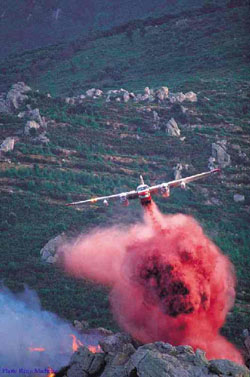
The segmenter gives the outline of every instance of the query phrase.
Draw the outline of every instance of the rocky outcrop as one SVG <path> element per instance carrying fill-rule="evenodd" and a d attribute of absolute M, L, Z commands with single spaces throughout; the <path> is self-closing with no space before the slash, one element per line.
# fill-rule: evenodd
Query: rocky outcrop
<path fill-rule="evenodd" d="M 177 103 L 181 103 L 185 101 L 193 102 L 197 102 L 197 94 L 191 91 L 185 94 L 181 92 L 177 93 L 172 93 L 169 95 L 169 99 L 172 104 Z"/>
<path fill-rule="evenodd" d="M 66 238 L 64 233 L 63 233 L 48 241 L 48 242 L 40 251 L 41 259 L 46 262 L 51 264 L 55 263 L 58 259 L 57 251 L 60 246 L 65 242 Z"/>
<path fill-rule="evenodd" d="M 246 365 L 247 365 L 249 369 L 250 367 L 250 331 L 248 329 L 244 329 L 243 331 L 244 345 L 245 349 L 244 352 L 245 350 L 245 355 Z"/>
<path fill-rule="evenodd" d="M 182 174 L 181 173 L 183 169 L 183 167 L 181 163 L 179 163 L 174 167 L 173 171 L 174 169 L 174 179 L 177 180 L 182 178 Z"/>
<path fill-rule="evenodd" d="M 174 104 L 175 103 L 181 103 L 184 101 L 197 102 L 197 95 L 191 91 L 184 94 L 182 92 L 176 93 L 170 93 L 168 88 L 165 86 L 163 86 L 158 89 L 154 90 L 149 88 L 150 87 L 145 87 L 144 92 L 142 93 L 135 94 L 124 89 L 123 88 L 119 89 L 109 90 L 105 93 L 99 89 L 92 88 L 86 91 L 86 95 L 82 95 L 75 97 L 69 97 L 65 98 L 65 103 L 72 105 L 76 105 L 84 102 L 85 98 L 90 98 L 97 99 L 101 97 L 106 97 L 106 102 L 110 102 L 112 101 L 128 103 L 131 99 L 132 100 L 137 103 L 145 102 L 152 103 L 161 103 L 165 102 Z"/>
<path fill-rule="evenodd" d="M 46 135 L 46 132 L 42 133 L 38 136 L 33 139 L 32 142 L 33 144 L 40 145 L 45 145 L 49 144 L 50 140 Z"/>
<path fill-rule="evenodd" d="M 181 133 L 181 132 L 174 118 L 171 118 L 166 125 L 166 132 L 167 132 L 169 136 L 179 137 Z"/>
<path fill-rule="evenodd" d="M 11 89 L 9 91 L 6 95 L 2 94 L 0 98 L 0 112 L 11 113 L 15 112 L 23 103 L 25 101 L 28 99 L 27 93 L 31 91 L 31 88 L 28 86 L 23 82 L 19 82 L 17 83 L 12 85 Z"/>
<path fill-rule="evenodd" d="M 7 137 L 2 143 L 0 146 L 0 152 L 9 152 L 13 150 L 14 148 L 15 142 L 15 138 L 11 137 Z"/>
<path fill-rule="evenodd" d="M 86 96 L 90 97 L 95 98 L 101 97 L 103 95 L 103 91 L 102 91 L 99 89 L 93 88 L 86 91 Z"/>
<path fill-rule="evenodd" d="M 234 194 L 233 198 L 234 200 L 234 202 L 244 202 L 245 200 L 245 196 L 240 194 Z"/>
<path fill-rule="evenodd" d="M 103 352 L 93 353 L 86 347 L 80 347 L 78 351 L 72 356 L 69 367 L 65 368 L 64 375 L 68 377 L 88 377 L 92 376 L 105 377 L 214 377 L 218 376 L 245 377 L 250 377 L 250 372 L 246 367 L 237 364 L 228 360 L 214 360 L 208 361 L 203 351 L 199 350 L 194 351 L 192 347 L 188 346 L 173 346 L 167 343 L 159 342 L 139 346 L 131 343 L 131 338 L 125 334 L 120 334 L 117 338 L 113 335 L 108 337 L 100 343 Z M 111 342 L 108 338 L 112 339 Z"/>
<path fill-rule="evenodd" d="M 18 116 L 19 118 L 37 122 L 41 127 L 45 128 L 46 126 L 46 122 L 44 118 L 40 115 L 40 111 L 37 107 L 36 109 L 30 109 L 26 111 L 19 113 Z"/>
<path fill-rule="evenodd" d="M 212 157 L 214 157 L 219 166 L 223 168 L 230 165 L 231 161 L 230 155 L 227 152 L 227 141 L 225 140 L 221 140 L 216 143 L 212 143 Z"/>
<path fill-rule="evenodd" d="M 36 121 L 30 120 L 28 121 L 27 121 L 24 129 L 24 133 L 26 136 L 31 135 L 33 136 L 38 129 L 40 128 L 40 123 L 39 125 Z"/>
<path fill-rule="evenodd" d="M 156 91 L 155 96 L 156 99 L 162 101 L 166 100 L 168 97 L 169 93 L 169 89 L 166 87 L 164 86 L 162 87 Z"/>

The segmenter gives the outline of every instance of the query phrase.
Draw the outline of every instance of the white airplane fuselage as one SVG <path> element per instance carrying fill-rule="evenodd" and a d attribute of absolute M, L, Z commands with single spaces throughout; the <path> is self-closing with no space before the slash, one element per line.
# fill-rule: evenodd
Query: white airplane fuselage
<path fill-rule="evenodd" d="M 137 190 L 138 196 L 142 205 L 147 205 L 151 203 L 151 194 L 149 190 L 149 186 L 144 184 L 137 186 Z"/>

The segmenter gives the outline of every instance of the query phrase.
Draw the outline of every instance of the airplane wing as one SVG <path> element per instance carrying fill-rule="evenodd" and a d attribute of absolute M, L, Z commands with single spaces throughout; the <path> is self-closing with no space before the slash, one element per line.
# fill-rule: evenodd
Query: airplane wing
<path fill-rule="evenodd" d="M 70 206 L 79 205 L 87 203 L 91 203 L 93 204 L 100 201 L 107 202 L 114 199 L 115 200 L 117 199 L 123 201 L 134 199 L 138 197 L 138 195 L 137 191 L 133 190 L 134 191 L 120 193 L 118 194 L 110 195 L 108 196 L 96 197 L 89 199 L 81 201 L 69 203 L 65 205 L 68 206 Z"/>
<path fill-rule="evenodd" d="M 168 187 L 169 188 L 181 186 L 181 187 L 185 188 L 186 184 L 206 177 L 211 175 L 215 173 L 219 173 L 220 171 L 220 169 L 213 169 L 213 170 L 206 172 L 201 173 L 184 178 L 167 182 L 165 182 L 161 184 L 155 186 L 151 186 L 149 189 L 151 193 L 155 193 L 156 192 L 164 186 Z"/>

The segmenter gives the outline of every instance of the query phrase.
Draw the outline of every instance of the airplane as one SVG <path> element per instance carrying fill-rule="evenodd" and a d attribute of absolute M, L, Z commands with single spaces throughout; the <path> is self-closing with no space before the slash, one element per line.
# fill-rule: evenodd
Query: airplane
<path fill-rule="evenodd" d="M 167 182 L 152 186 L 145 184 L 142 176 L 139 177 L 141 182 L 137 189 L 132 191 L 124 192 L 117 194 L 107 196 L 97 197 L 77 202 L 67 203 L 66 206 L 75 206 L 83 204 L 88 203 L 92 204 L 97 202 L 102 201 L 104 205 L 109 206 L 109 200 L 120 200 L 121 204 L 125 206 L 129 206 L 129 201 L 135 199 L 139 198 L 140 202 L 142 206 L 146 206 L 150 204 L 152 199 L 152 194 L 158 193 L 164 197 L 170 197 L 170 188 L 176 187 L 180 187 L 185 190 L 187 184 L 194 181 L 207 177 L 215 173 L 219 173 L 220 169 L 217 168 L 210 171 L 201 173 L 184 178 Z"/>

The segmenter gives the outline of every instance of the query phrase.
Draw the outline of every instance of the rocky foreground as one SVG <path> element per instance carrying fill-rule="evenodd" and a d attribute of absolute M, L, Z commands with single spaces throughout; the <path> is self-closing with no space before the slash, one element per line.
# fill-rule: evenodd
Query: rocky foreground
<path fill-rule="evenodd" d="M 250 377 L 250 372 L 248 368 L 228 360 L 207 360 L 204 352 L 198 349 L 195 352 L 191 346 L 173 346 L 167 343 L 159 342 L 144 345 L 140 346 L 133 341 L 129 335 L 122 333 L 106 336 L 100 343 L 102 352 L 93 353 L 86 347 L 81 347 L 73 355 L 69 365 L 57 373 L 57 376 L 78 377 L 88 377 L 92 376 L 99 377 L 213 377 L 217 376 Z"/>

